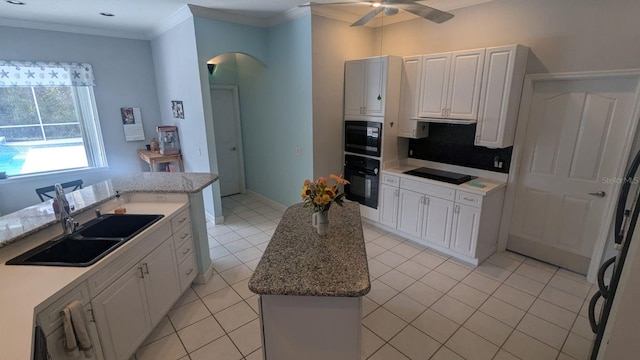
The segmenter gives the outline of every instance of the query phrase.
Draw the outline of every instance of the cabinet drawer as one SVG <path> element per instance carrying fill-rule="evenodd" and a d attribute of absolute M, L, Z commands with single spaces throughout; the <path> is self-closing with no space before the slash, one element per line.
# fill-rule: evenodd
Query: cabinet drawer
<path fill-rule="evenodd" d="M 454 200 L 455 196 L 455 190 L 450 188 L 445 187 L 414 180 L 404 178 L 400 178 L 400 186 L 401 188 L 440 198 L 447 200 Z"/>
<path fill-rule="evenodd" d="M 89 290 L 85 282 L 82 283 L 66 293 L 57 300 L 40 312 L 38 313 L 37 318 L 38 323 L 41 327 L 46 336 L 62 325 L 62 317 L 61 312 L 67 305 L 73 301 L 80 301 L 84 306 L 90 302 Z"/>
<path fill-rule="evenodd" d="M 184 292 L 191 284 L 197 275 L 196 262 L 195 253 L 191 251 L 191 253 L 178 267 L 179 276 L 181 291 Z"/>
<path fill-rule="evenodd" d="M 398 176 L 391 175 L 387 174 L 382 174 L 382 184 L 385 184 L 394 186 L 398 187 L 400 182 L 400 180 Z"/>
<path fill-rule="evenodd" d="M 483 196 L 481 195 L 466 192 L 462 191 L 456 191 L 456 202 L 459 203 L 465 204 L 471 206 L 481 208 L 482 204 Z"/>
<path fill-rule="evenodd" d="M 174 243 L 176 248 L 177 248 L 183 245 L 185 241 L 186 241 L 192 237 L 192 229 L 190 221 L 186 221 L 188 222 L 183 223 L 183 226 L 176 230 L 174 228 L 173 235 Z"/>
<path fill-rule="evenodd" d="M 182 245 L 180 247 L 176 247 L 176 256 L 178 264 L 179 264 L 192 253 L 194 252 L 194 248 L 192 239 L 190 237 L 185 241 L 184 241 Z"/>
<path fill-rule="evenodd" d="M 187 208 L 182 211 L 175 216 L 171 219 L 171 227 L 173 232 L 175 232 L 180 228 L 181 228 L 184 223 L 189 221 L 190 217 L 189 208 Z"/>

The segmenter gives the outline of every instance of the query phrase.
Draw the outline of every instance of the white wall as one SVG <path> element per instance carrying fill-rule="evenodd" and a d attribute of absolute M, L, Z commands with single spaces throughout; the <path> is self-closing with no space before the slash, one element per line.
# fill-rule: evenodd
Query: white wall
<path fill-rule="evenodd" d="M 328 177 L 330 173 L 339 174 L 343 173 L 343 151 L 344 145 L 343 134 L 344 64 L 346 60 L 375 56 L 374 30 L 367 27 L 361 27 L 353 28 L 347 23 L 316 15 L 312 15 L 312 22 L 313 120 L 313 178 Z"/>
<path fill-rule="evenodd" d="M 116 176 L 142 171 L 141 165 L 136 153 L 137 148 L 143 148 L 155 134 L 155 127 L 161 123 L 153 69 L 154 65 L 149 41 L 18 28 L 0 26 L 0 57 L 4 60 L 26 60 L 86 62 L 92 64 L 96 81 L 94 92 L 109 168 L 102 171 L 88 170 L 67 172 L 54 175 L 42 175 L 0 180 L 0 213 L 6 214 L 40 202 L 34 189 L 60 182 L 81 178 L 87 185 Z M 144 125 L 146 141 L 126 142 L 125 138 L 119 108 L 131 106 L 140 107 Z"/>

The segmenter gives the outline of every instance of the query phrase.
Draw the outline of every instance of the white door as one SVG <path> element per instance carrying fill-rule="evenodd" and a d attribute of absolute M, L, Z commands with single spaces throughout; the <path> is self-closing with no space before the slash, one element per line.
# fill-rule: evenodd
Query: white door
<path fill-rule="evenodd" d="M 211 88 L 211 98 L 213 115 L 215 138 L 215 144 L 217 155 L 221 196 L 225 196 L 242 192 L 244 189 L 244 166 L 242 150 L 240 119 L 238 95 L 238 89 L 234 86 L 223 86 L 213 85 Z"/>
<path fill-rule="evenodd" d="M 430 242 L 448 249 L 451 235 L 453 213 L 453 202 L 433 197 L 426 197 L 425 202 L 423 219 L 422 238 Z"/>
<path fill-rule="evenodd" d="M 365 101 L 364 97 L 365 85 L 365 74 L 366 60 L 354 60 L 345 62 L 344 109 L 344 115 L 363 115 L 363 108 Z"/>
<path fill-rule="evenodd" d="M 403 189 L 399 189 L 399 196 L 398 224 L 397 229 L 420 238 L 421 232 L 423 208 L 424 195 L 419 193 Z"/>
<path fill-rule="evenodd" d="M 398 187 L 383 184 L 380 188 L 380 198 L 381 202 L 380 209 L 380 216 L 379 220 L 381 224 L 395 228 L 397 223 L 397 211 L 398 205 L 399 191 Z"/>
<path fill-rule="evenodd" d="M 419 108 L 419 117 L 426 117 L 442 118 L 444 114 L 443 110 L 446 106 L 448 90 L 449 72 L 451 60 L 451 53 L 427 55 L 422 57 L 421 86 Z"/>
<path fill-rule="evenodd" d="M 388 57 L 366 59 L 365 84 L 365 92 L 364 97 L 365 115 L 376 116 L 384 116 L 384 108 L 386 93 L 385 94 L 386 84 L 386 77 Z"/>
<path fill-rule="evenodd" d="M 461 204 L 454 204 L 454 210 L 451 237 L 450 249 L 470 257 L 475 257 L 476 247 L 478 235 L 480 219 L 481 209 Z"/>
<path fill-rule="evenodd" d="M 141 263 L 145 276 L 144 281 L 145 289 L 148 301 L 148 307 L 152 325 L 157 324 L 160 320 L 168 311 L 181 294 L 180 286 L 178 276 L 173 240 L 170 238 L 143 259 Z"/>
<path fill-rule="evenodd" d="M 454 119 L 477 119 L 479 103 L 479 98 L 484 62 L 484 48 L 479 50 L 461 51 L 453 52 L 451 56 L 451 66 L 449 80 L 449 84 L 446 117 Z"/>
<path fill-rule="evenodd" d="M 524 141 L 507 248 L 563 266 L 585 274 L 598 236 L 604 237 L 610 224 L 610 215 L 605 216 L 605 209 L 610 208 L 615 200 L 615 181 L 606 181 L 623 176 L 624 166 L 622 159 L 627 156 L 626 139 L 630 131 L 637 83 L 637 79 L 559 80 L 537 81 L 533 89 Z"/>

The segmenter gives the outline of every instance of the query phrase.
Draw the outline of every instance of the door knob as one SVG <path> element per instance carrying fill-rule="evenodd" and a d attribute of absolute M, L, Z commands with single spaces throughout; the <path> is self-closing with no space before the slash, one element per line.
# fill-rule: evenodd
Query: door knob
<path fill-rule="evenodd" d="M 594 196 L 601 197 L 605 197 L 606 195 L 607 194 L 603 191 L 598 191 L 600 192 L 589 193 L 587 194 Z"/>

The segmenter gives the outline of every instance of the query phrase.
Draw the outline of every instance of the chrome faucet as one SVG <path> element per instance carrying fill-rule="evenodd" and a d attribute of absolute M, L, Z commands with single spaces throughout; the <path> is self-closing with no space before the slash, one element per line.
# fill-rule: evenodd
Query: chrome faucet
<path fill-rule="evenodd" d="M 60 212 L 61 222 L 63 229 L 64 234 L 67 235 L 73 233 L 78 225 L 70 215 L 70 207 L 63 188 L 59 183 L 54 184 L 56 198 Z"/>

